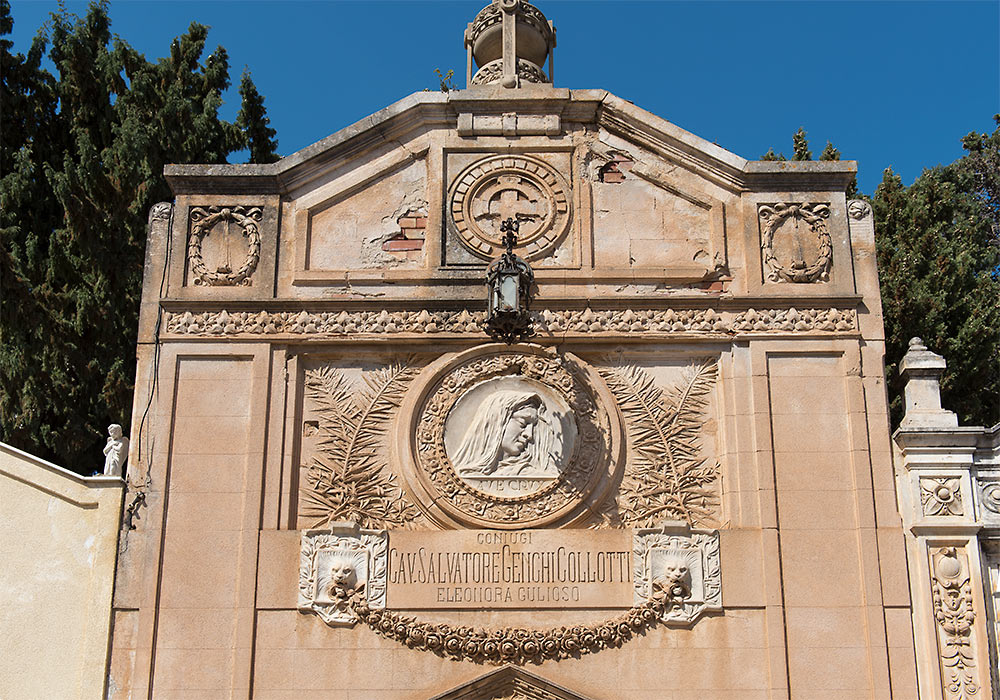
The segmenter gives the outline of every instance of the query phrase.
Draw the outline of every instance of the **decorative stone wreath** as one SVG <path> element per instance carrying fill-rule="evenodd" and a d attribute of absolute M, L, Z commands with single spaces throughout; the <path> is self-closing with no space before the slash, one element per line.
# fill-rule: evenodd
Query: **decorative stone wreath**
<path fill-rule="evenodd" d="M 787 281 L 797 283 L 806 283 L 820 280 L 827 281 L 832 262 L 832 240 L 825 224 L 830 215 L 829 205 L 822 203 L 779 203 L 772 205 L 764 205 L 759 208 L 759 217 L 762 223 L 762 250 L 764 262 L 768 268 L 767 279 L 773 282 Z M 817 237 L 819 252 L 816 260 L 810 263 L 800 260 L 798 266 L 793 265 L 786 267 L 779 262 L 774 255 L 773 242 L 776 232 L 788 218 L 803 220 Z"/>
<path fill-rule="evenodd" d="M 190 262 L 195 284 L 209 286 L 251 286 L 251 276 L 255 270 L 260 257 L 261 241 L 259 223 L 262 219 L 262 210 L 258 207 L 214 207 L 192 207 L 189 216 L 192 225 L 188 248 L 188 258 Z M 206 267 L 202 254 L 202 243 L 216 225 L 223 222 L 232 222 L 241 228 L 248 245 L 247 256 L 243 263 L 235 272 L 224 267 L 212 272 Z"/>

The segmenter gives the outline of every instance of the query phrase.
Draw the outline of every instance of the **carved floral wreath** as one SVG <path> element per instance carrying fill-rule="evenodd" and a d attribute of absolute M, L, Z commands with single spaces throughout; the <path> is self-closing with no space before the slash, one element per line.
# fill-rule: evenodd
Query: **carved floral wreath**
<path fill-rule="evenodd" d="M 435 491 L 446 496 L 447 504 L 466 516 L 495 523 L 526 524 L 557 512 L 587 493 L 589 484 L 606 460 L 608 425 L 578 374 L 579 370 L 561 358 L 513 353 L 506 353 L 474 360 L 458 367 L 437 383 L 424 403 L 416 433 L 417 461 Z M 573 453 L 558 478 L 531 494 L 508 497 L 487 493 L 461 480 L 446 453 L 444 437 L 446 419 L 451 409 L 465 391 L 485 380 L 511 375 L 518 375 L 545 385 L 563 397 L 575 418 L 579 432 Z"/>
<path fill-rule="evenodd" d="M 758 213 L 763 224 L 762 235 L 762 249 L 764 261 L 769 269 L 767 276 L 769 281 L 777 282 L 781 280 L 800 283 L 827 279 L 832 261 L 832 244 L 825 220 L 831 215 L 828 204 L 817 203 L 785 204 L 778 204 L 761 206 Z M 801 261 L 787 268 L 776 260 L 773 249 L 773 241 L 776 231 L 787 218 L 802 219 L 816 235 L 819 247 L 819 253 L 816 260 L 810 264 Z"/>
<path fill-rule="evenodd" d="M 191 263 L 195 284 L 210 286 L 249 286 L 251 282 L 250 277 L 255 269 L 260 257 L 261 237 L 258 224 L 262 218 L 262 210 L 258 207 L 237 207 L 225 207 L 193 208 L 190 212 L 190 218 L 193 223 L 188 248 L 188 257 Z M 219 222 L 235 222 L 243 231 L 248 243 L 247 257 L 241 266 L 235 272 L 222 268 L 214 272 L 208 270 L 202 256 L 202 244 L 204 239 Z"/>

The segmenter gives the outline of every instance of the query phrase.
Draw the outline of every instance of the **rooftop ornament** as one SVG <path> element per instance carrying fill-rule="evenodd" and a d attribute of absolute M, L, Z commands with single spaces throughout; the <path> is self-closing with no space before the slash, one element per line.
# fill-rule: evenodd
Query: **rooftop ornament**
<path fill-rule="evenodd" d="M 513 249 L 517 244 L 519 222 L 513 218 L 509 218 L 501 223 L 502 243 L 507 250 L 487 268 L 486 283 L 488 289 L 487 314 L 483 325 L 484 329 L 493 339 L 510 344 L 530 337 L 534 334 L 529 311 L 529 306 L 534 274 L 528 263 L 514 253 Z"/>
<path fill-rule="evenodd" d="M 506 88 L 518 88 L 528 83 L 549 84 L 553 83 L 553 50 L 556 44 L 555 27 L 538 9 L 525 0 L 495 0 L 481 10 L 465 31 L 465 44 L 467 51 L 467 86 L 496 85 Z M 548 76 L 543 70 L 548 59 Z"/>

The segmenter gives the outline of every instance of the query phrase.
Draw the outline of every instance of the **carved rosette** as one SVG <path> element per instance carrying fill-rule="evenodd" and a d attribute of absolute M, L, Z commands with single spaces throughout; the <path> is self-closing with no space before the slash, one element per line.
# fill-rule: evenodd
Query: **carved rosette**
<path fill-rule="evenodd" d="M 633 557 L 635 600 L 637 604 L 661 593 L 672 602 L 661 610 L 660 619 L 670 626 L 689 626 L 705 612 L 722 610 L 722 590 L 719 533 L 713 530 L 690 530 L 682 523 L 659 528 L 635 530 Z"/>
<path fill-rule="evenodd" d="M 763 264 L 767 267 L 767 280 L 774 282 L 806 283 L 827 280 L 832 264 L 832 240 L 825 224 L 830 215 L 829 205 L 821 203 L 779 203 L 771 205 L 762 205 L 758 212 L 761 223 Z M 803 225 L 809 229 L 806 233 L 800 230 Z"/>
<path fill-rule="evenodd" d="M 1000 514 L 1000 479 L 993 478 L 989 479 L 980 479 L 979 483 L 980 489 L 980 500 L 982 507 L 986 512 L 995 516 Z"/>
<path fill-rule="evenodd" d="M 188 246 L 188 258 L 195 285 L 216 286 L 249 286 L 260 256 L 261 246 L 261 237 L 259 224 L 262 219 L 262 211 L 260 207 L 214 207 L 195 207 L 190 210 L 191 231 Z M 239 268 L 233 271 L 229 257 L 228 240 L 222 242 L 227 251 L 214 271 L 209 269 L 203 256 L 203 242 L 220 223 L 228 229 L 233 224 L 239 229 L 246 240 L 247 250 L 245 258 Z"/>
<path fill-rule="evenodd" d="M 959 477 L 924 477 L 919 480 L 922 515 L 927 516 L 962 516 L 964 512 Z"/>
<path fill-rule="evenodd" d="M 375 609 L 385 608 L 387 577 L 387 555 L 388 537 L 385 531 L 358 530 L 349 525 L 323 530 L 306 530 L 302 532 L 298 597 L 298 610 L 315 613 L 330 626 L 350 626 L 359 621 L 352 601 L 357 598 L 364 600 L 367 607 Z"/>
<path fill-rule="evenodd" d="M 606 409 L 614 403 L 599 376 L 576 358 L 536 346 L 485 345 L 455 356 L 449 356 L 427 368 L 423 375 L 423 388 L 409 396 L 400 411 L 402 419 L 397 446 L 407 480 L 418 503 L 431 518 L 447 526 L 517 529 L 569 523 L 588 517 L 586 503 L 603 501 L 621 465 L 622 430 L 616 411 Z M 512 443 L 506 447 L 503 440 L 511 426 L 520 427 L 510 434 Z"/>
<path fill-rule="evenodd" d="M 155 204 L 150 208 L 148 217 L 150 222 L 157 220 L 169 220 L 172 213 L 173 207 L 172 203 L 168 202 L 160 202 Z"/>
<path fill-rule="evenodd" d="M 871 205 L 866 200 L 852 200 L 848 202 L 848 215 L 855 220 L 861 220 L 872 213 Z"/>
<path fill-rule="evenodd" d="M 452 186 L 449 196 L 451 222 L 462 244 L 475 255 L 485 260 L 493 260 L 503 251 L 501 221 L 514 217 L 520 224 L 516 253 L 529 260 L 545 256 L 559 242 L 569 228 L 571 216 L 568 185 L 557 171 L 541 159 L 524 155 L 490 156 L 475 162 L 459 174 Z"/>
<path fill-rule="evenodd" d="M 954 547 L 942 547 L 930 550 L 933 611 L 938 633 L 938 646 L 945 697 L 949 700 L 971 700 L 980 697 L 975 649 L 977 645 L 973 627 L 975 616 L 967 555 L 964 550 Z"/>

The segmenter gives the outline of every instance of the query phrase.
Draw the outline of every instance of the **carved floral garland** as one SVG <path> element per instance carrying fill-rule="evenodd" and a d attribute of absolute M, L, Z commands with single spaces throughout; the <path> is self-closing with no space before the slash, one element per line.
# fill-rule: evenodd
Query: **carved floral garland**
<path fill-rule="evenodd" d="M 548 22 L 543 13 L 531 4 L 524 1 L 512 3 L 508 1 L 503 9 L 498 2 L 492 2 L 481 10 L 473 20 L 470 35 L 473 42 L 488 28 L 502 22 L 502 11 L 515 13 L 518 21 L 524 22 L 535 27 L 547 40 L 551 33 Z"/>
<path fill-rule="evenodd" d="M 485 85 L 498 82 L 503 76 L 503 60 L 499 59 L 488 63 L 476 72 L 472 80 L 472 85 Z M 518 58 L 517 63 L 517 76 L 520 80 L 533 83 L 549 83 L 548 79 L 540 68 L 529 61 Z"/>
<path fill-rule="evenodd" d="M 649 599 L 613 618 L 598 624 L 554 628 L 545 630 L 512 627 L 499 629 L 489 629 L 428 623 L 389 610 L 370 607 L 362 594 L 356 593 L 351 599 L 353 609 L 358 618 L 379 635 L 396 641 L 414 649 L 430 651 L 442 657 L 498 665 L 510 663 L 521 664 L 563 659 L 597 652 L 606 648 L 619 647 L 633 637 L 643 634 L 679 601 L 662 590 L 657 590 Z"/>

